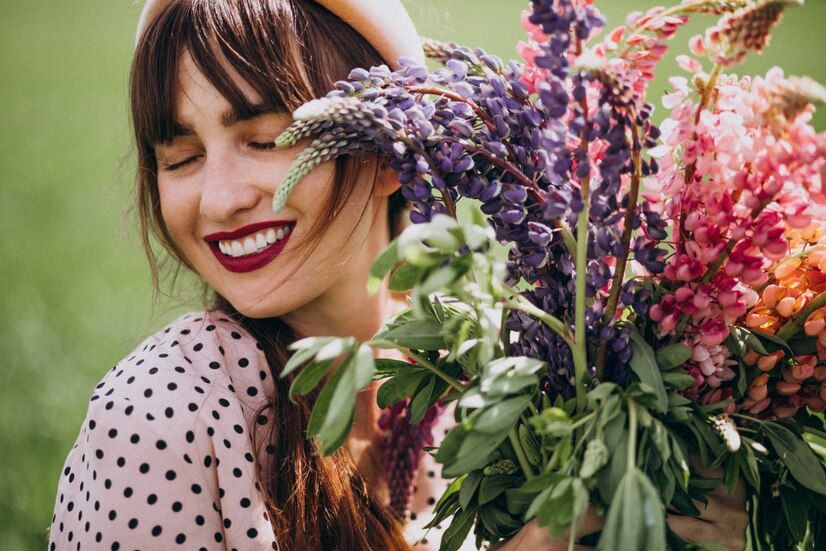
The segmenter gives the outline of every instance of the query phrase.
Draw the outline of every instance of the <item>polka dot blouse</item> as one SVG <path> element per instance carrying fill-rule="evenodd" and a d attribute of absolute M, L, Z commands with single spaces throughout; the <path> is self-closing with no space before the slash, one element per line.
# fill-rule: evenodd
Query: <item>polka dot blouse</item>
<path fill-rule="evenodd" d="M 247 331 L 218 310 L 186 313 L 138 345 L 133 352 L 108 371 L 96 386 L 76 440 L 67 457 L 59 480 L 49 538 L 49 549 L 236 550 L 281 549 L 273 534 L 256 474 L 254 451 L 265 447 L 252 445 L 251 430 L 255 423 L 267 424 L 265 412 L 255 419 L 255 412 L 274 391 L 264 354 Z M 424 454 L 419 466 L 405 532 L 415 550 L 436 550 L 450 519 L 430 530 L 423 529 L 446 485 L 439 476 L 440 468 L 429 454 Z M 434 430 L 437 444 L 453 422 L 448 409 L 440 418 Z M 461 551 L 476 550 L 471 533 Z"/>

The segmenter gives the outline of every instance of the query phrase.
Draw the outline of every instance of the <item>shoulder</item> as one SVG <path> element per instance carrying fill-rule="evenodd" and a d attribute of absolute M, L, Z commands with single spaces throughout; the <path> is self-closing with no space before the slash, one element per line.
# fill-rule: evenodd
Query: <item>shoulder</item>
<path fill-rule="evenodd" d="M 89 402 L 82 430 L 93 432 L 96 425 L 102 427 L 101 432 L 90 436 L 99 440 L 103 433 L 128 432 L 127 439 L 140 428 L 154 435 L 173 434 L 190 440 L 197 426 L 209 430 L 211 438 L 228 428 L 239 424 L 252 426 L 257 410 L 272 392 L 266 360 L 255 339 L 235 321 L 218 311 L 199 311 L 183 314 L 145 339 L 102 377 L 95 387 Z"/>
<path fill-rule="evenodd" d="M 238 369 L 259 368 L 266 363 L 262 350 L 254 337 L 235 321 L 219 311 L 193 311 L 182 315 L 146 338 L 127 354 L 100 379 L 90 399 L 90 407 L 97 401 L 108 403 L 113 401 L 139 403 L 143 409 L 157 411 L 168 402 L 186 406 L 191 402 L 199 404 L 215 385 L 233 390 L 232 376 Z"/>

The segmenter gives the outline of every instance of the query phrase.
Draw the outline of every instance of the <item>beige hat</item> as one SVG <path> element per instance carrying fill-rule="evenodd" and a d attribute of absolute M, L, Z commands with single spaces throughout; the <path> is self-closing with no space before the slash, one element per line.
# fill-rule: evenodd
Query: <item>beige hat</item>
<path fill-rule="evenodd" d="M 398 69 L 397 59 L 404 56 L 413 58 L 422 64 L 426 63 L 420 39 L 413 22 L 400 0 L 315 0 L 320 4 L 339 17 L 365 38 L 390 64 L 391 68 Z M 147 0 L 138 23 L 136 35 L 136 43 L 149 24 L 171 0 Z"/>

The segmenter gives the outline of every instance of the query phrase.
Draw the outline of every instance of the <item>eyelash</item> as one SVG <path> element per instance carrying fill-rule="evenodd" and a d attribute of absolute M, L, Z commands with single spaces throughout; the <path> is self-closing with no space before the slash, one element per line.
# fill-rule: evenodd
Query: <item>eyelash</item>
<path fill-rule="evenodd" d="M 275 148 L 275 142 L 273 141 L 271 142 L 260 143 L 258 142 L 250 142 L 249 144 L 251 148 L 262 151 L 266 150 L 270 150 Z M 190 163 L 190 162 L 199 157 L 200 156 L 194 156 L 180 162 L 169 165 L 162 170 L 167 171 L 174 171 L 183 166 Z"/>

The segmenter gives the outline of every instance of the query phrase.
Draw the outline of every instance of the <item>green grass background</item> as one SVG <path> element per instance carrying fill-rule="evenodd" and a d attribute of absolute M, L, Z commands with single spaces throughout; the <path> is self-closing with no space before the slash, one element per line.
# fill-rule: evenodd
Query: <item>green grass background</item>
<path fill-rule="evenodd" d="M 198 307 L 190 291 L 164 298 L 154 316 L 150 312 L 151 283 L 132 220 L 120 221 L 133 180 L 134 157 L 131 150 L 126 87 L 135 25 L 142 3 L 129 0 L 85 0 L 34 2 L 0 0 L 0 259 L 0 550 L 45 549 L 60 469 L 75 438 L 95 383 L 142 339 L 180 313 Z M 518 13 L 528 2 L 509 0 L 406 0 L 422 35 L 481 47 L 506 59 L 515 58 L 514 43 L 523 36 Z M 752 55 L 741 72 L 764 73 L 767 68 L 780 63 L 791 74 L 808 74 L 826 83 L 822 32 L 826 23 L 826 0 L 808 0 L 807 5 L 789 12 L 763 56 Z M 609 25 L 619 24 L 628 10 L 655 6 L 653 1 L 601 0 L 599 4 L 609 18 Z M 671 58 L 703 24 L 698 22 L 679 34 Z M 818 129 L 826 128 L 826 109 L 815 118 Z M 678 73 L 674 63 L 663 64 L 662 75 Z M 664 77 L 654 83 L 653 90 L 666 90 Z"/>

